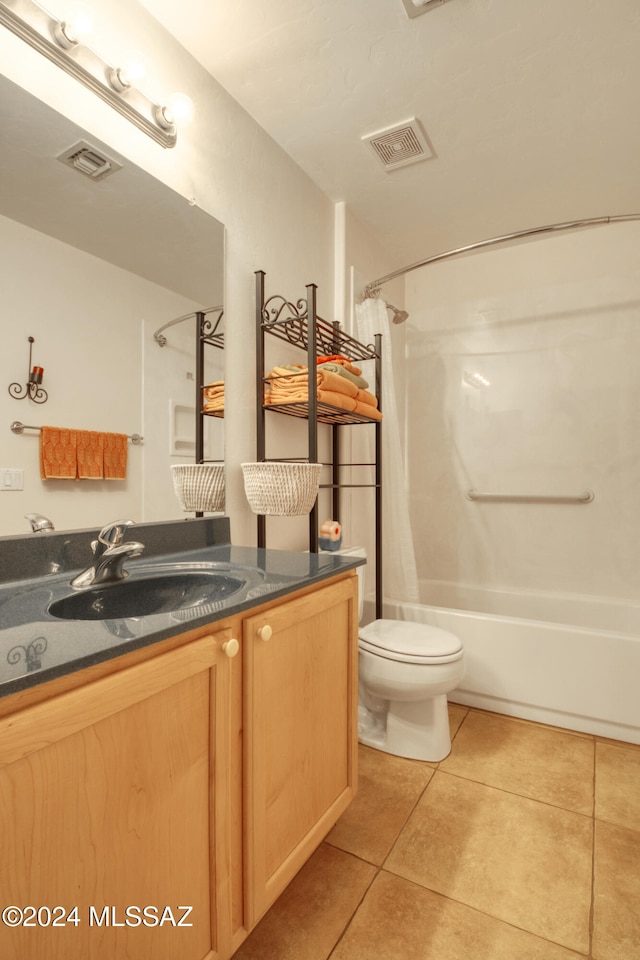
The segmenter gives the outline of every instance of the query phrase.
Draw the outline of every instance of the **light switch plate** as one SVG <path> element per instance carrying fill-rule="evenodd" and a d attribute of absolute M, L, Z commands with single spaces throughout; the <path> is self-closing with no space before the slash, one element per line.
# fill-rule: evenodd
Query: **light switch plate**
<path fill-rule="evenodd" d="M 13 491 L 24 490 L 24 469 L 20 468 L 0 468 L 0 491 Z"/>

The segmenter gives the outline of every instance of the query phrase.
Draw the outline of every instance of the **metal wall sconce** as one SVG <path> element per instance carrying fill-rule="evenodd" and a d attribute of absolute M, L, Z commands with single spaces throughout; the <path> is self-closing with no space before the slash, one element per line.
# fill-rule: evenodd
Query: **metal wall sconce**
<path fill-rule="evenodd" d="M 131 78 L 123 67 L 115 67 L 104 60 L 90 47 L 80 42 L 72 24 L 62 20 L 58 20 L 32 0 L 0 0 L 0 23 L 97 95 L 165 148 L 174 146 L 177 139 L 176 118 L 178 107 L 154 102 L 132 84 Z M 189 98 L 176 94 L 182 104 Z"/>
<path fill-rule="evenodd" d="M 32 366 L 32 346 L 35 341 L 35 337 L 29 336 L 29 361 L 27 382 L 22 385 L 16 382 L 11 383 L 8 388 L 9 395 L 17 399 L 24 399 L 28 397 L 35 402 L 40 404 L 45 403 L 48 399 L 48 394 L 41 385 L 42 383 L 44 371 L 42 367 L 38 366 Z"/>

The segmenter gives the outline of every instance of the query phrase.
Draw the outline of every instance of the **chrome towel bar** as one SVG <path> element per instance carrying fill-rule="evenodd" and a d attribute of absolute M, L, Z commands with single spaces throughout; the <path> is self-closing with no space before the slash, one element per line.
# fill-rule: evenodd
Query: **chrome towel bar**
<path fill-rule="evenodd" d="M 595 496 L 592 490 L 587 490 L 580 494 L 576 495 L 542 495 L 520 494 L 487 493 L 472 489 L 467 492 L 467 499 L 474 501 L 500 502 L 523 503 L 568 503 L 585 504 L 593 501 Z"/>
<path fill-rule="evenodd" d="M 22 434 L 26 430 L 31 430 L 40 431 L 42 427 L 23 424 L 19 421 L 13 421 L 10 426 L 11 431 L 16 434 Z M 127 436 L 132 444 L 139 445 L 143 443 L 143 437 L 139 434 L 135 433 Z"/>

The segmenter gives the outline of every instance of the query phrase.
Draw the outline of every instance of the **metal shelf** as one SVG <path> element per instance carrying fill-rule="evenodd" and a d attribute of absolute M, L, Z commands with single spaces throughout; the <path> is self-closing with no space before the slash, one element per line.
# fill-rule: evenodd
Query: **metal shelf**
<path fill-rule="evenodd" d="M 317 413 L 316 418 L 317 422 L 330 425 L 351 425 L 376 423 L 377 419 L 368 417 L 317 400 Z M 287 403 L 269 404 L 262 405 L 264 410 L 309 420 L 309 404 L 307 400 Z"/>
<path fill-rule="evenodd" d="M 331 429 L 332 449 L 332 483 L 319 485 L 332 491 L 332 515 L 335 520 L 340 520 L 340 490 L 347 487 L 370 487 L 375 490 L 376 570 L 376 618 L 382 617 L 382 544 L 381 421 L 318 400 L 313 376 L 307 400 L 274 404 L 264 404 L 264 390 L 269 378 L 265 376 L 265 334 L 305 351 L 307 358 L 307 371 L 314 371 L 318 357 L 340 354 L 354 361 L 375 361 L 375 394 L 379 401 L 381 394 L 381 335 L 376 335 L 374 345 L 364 344 L 345 333 L 338 322 L 328 322 L 316 314 L 316 284 L 307 284 L 307 298 L 293 302 L 278 294 L 265 298 L 265 272 L 256 271 L 256 330 L 257 458 L 260 463 L 266 461 L 265 410 L 307 420 L 307 461 L 318 462 L 318 424 L 328 425 Z M 365 465 L 340 462 L 340 426 L 373 425 L 375 429 L 375 461 L 367 466 L 375 469 L 375 482 L 371 484 L 341 484 L 339 475 L 342 468 Z M 318 553 L 318 499 L 309 514 L 309 551 Z M 266 547 L 266 517 L 258 515 L 258 547 Z"/>

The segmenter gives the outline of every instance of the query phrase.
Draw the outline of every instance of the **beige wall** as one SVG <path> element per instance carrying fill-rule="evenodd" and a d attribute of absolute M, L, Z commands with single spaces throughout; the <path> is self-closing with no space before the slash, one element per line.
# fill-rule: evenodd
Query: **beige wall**
<path fill-rule="evenodd" d="M 193 389 L 185 388 L 184 364 L 193 372 L 193 341 L 189 357 L 177 353 L 186 331 L 174 331 L 171 345 L 161 351 L 151 338 L 159 316 L 180 316 L 197 306 L 179 295 L 5 217 L 0 217 L 1 267 L 3 314 L 11 328 L 4 337 L 3 368 L 9 380 L 24 385 L 28 370 L 28 337 L 38 330 L 33 347 L 33 363 L 45 367 L 46 405 L 10 398 L 5 388 L 0 398 L 0 407 L 4 420 L 1 446 L 3 467 L 21 467 L 24 471 L 24 491 L 2 491 L 0 498 L 0 529 L 3 535 L 26 533 L 29 529 L 24 514 L 37 511 L 51 518 L 57 529 L 90 527 L 120 516 L 142 521 L 182 516 L 172 490 L 169 464 L 178 460 L 169 456 L 169 407 L 171 398 L 193 403 Z M 51 424 L 101 431 L 144 434 L 144 445 L 129 447 L 127 478 L 122 481 L 89 481 L 41 480 L 39 469 L 39 440 L 37 432 L 11 433 L 8 428 L 13 419 L 31 425 Z M 150 387 L 144 388 L 145 358 Z"/>
<path fill-rule="evenodd" d="M 148 62 L 147 91 L 160 99 L 178 89 L 195 101 L 196 113 L 192 126 L 180 133 L 176 148 L 166 151 L 96 97 L 7 31 L 0 32 L 0 61 L 5 75 L 123 154 L 226 225 L 225 287 L 227 408 L 225 421 L 226 455 L 228 466 L 227 509 L 232 521 L 232 536 L 236 543 L 251 543 L 255 536 L 255 523 L 244 496 L 240 463 L 255 458 L 255 413 L 253 375 L 254 301 L 254 270 L 266 269 L 269 292 L 282 292 L 292 299 L 304 294 L 305 283 L 317 283 L 320 311 L 329 316 L 333 308 L 333 204 L 254 121 L 134 0 L 86 0 L 85 7 L 93 13 L 97 29 L 94 45 L 104 56 L 117 60 L 123 45 L 144 52 Z M 305 520 L 286 536 L 293 545 L 305 538 Z"/>

